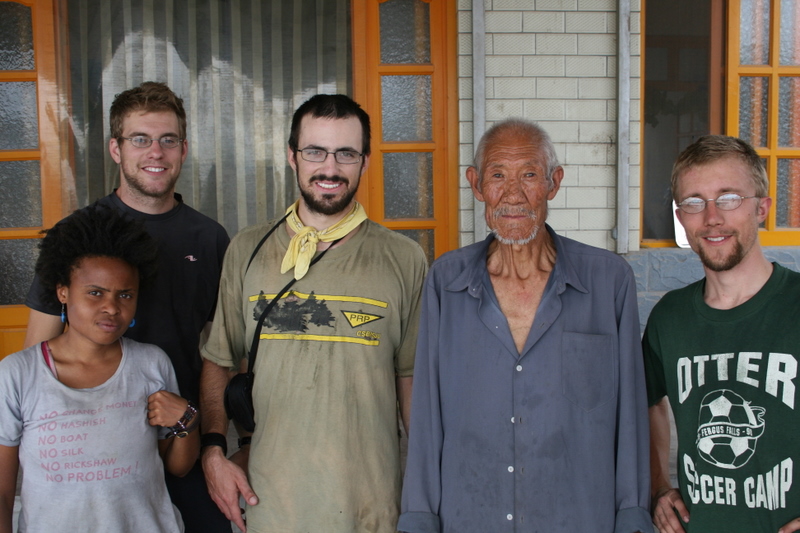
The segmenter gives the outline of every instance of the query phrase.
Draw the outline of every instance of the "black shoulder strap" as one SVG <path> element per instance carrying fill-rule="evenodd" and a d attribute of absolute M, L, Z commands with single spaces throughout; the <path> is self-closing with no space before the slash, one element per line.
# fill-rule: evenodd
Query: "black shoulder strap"
<path fill-rule="evenodd" d="M 254 366 L 262 327 L 265 320 L 270 311 L 273 309 L 277 302 L 289 289 L 298 279 L 292 278 L 276 295 L 265 308 L 259 316 L 248 356 L 248 374 L 252 376 L 254 373 Z M 329 249 L 336 245 L 342 238 L 332 241 L 330 246 L 323 251 L 310 262 L 309 268 L 319 261 Z M 251 262 L 258 249 L 269 236 L 272 230 L 261 240 L 251 258 Z M 274 229 L 278 224 L 272 228 Z"/>

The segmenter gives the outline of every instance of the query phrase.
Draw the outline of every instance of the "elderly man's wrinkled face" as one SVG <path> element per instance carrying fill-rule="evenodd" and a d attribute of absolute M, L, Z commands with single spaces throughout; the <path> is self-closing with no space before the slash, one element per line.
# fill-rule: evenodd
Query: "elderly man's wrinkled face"
<path fill-rule="evenodd" d="M 553 199 L 558 191 L 564 170 L 559 166 L 554 172 L 551 181 L 547 179 L 546 161 L 537 144 L 531 144 L 530 140 L 513 134 L 505 134 L 486 147 L 482 172 L 482 176 L 478 177 L 478 170 L 471 167 L 467 172 L 475 197 L 485 203 L 485 217 L 488 225 L 500 242 L 507 244 L 526 244 L 535 239 L 544 226 L 547 213 L 547 201 Z"/>

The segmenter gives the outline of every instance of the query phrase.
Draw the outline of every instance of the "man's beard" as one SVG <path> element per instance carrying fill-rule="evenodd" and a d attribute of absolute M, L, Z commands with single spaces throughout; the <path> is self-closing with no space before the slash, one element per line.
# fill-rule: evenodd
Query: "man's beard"
<path fill-rule="evenodd" d="M 706 254 L 705 250 L 702 246 L 698 246 L 697 253 L 703 265 L 710 270 L 716 272 L 722 272 L 730 270 L 739 264 L 743 259 L 745 255 L 745 252 L 741 242 L 737 239 L 732 252 L 728 256 L 718 260 L 714 260 L 710 256 Z"/>
<path fill-rule="evenodd" d="M 496 229 L 492 229 L 492 232 L 497 240 L 501 243 L 507 245 L 524 245 L 529 243 L 535 239 L 538 233 L 539 226 L 535 226 L 531 234 L 527 237 L 519 239 L 508 239 L 500 235 Z"/>
<path fill-rule="evenodd" d="M 526 237 L 515 239 L 510 239 L 505 237 L 500 234 L 497 228 L 491 228 L 491 230 L 497 240 L 504 245 L 525 245 L 531 242 L 538 236 L 539 225 L 534 225 L 531 233 Z M 505 208 L 500 208 L 493 213 L 493 218 L 497 219 L 503 216 L 510 215 L 514 216 L 521 215 L 525 215 L 535 222 L 538 218 L 536 212 L 532 210 L 503 207 Z"/>
<path fill-rule="evenodd" d="M 298 176 L 298 188 L 300 189 L 301 195 L 306 205 L 311 211 L 328 216 L 332 216 L 340 213 L 346 209 L 352 201 L 357 191 L 358 186 L 351 190 L 348 189 L 349 185 L 349 180 L 337 175 L 332 176 L 312 176 L 309 181 L 309 186 L 316 181 L 325 181 L 342 183 L 346 189 L 346 193 L 337 200 L 334 194 L 322 194 L 320 198 L 316 198 L 311 192 L 301 188 Z"/>
<path fill-rule="evenodd" d="M 166 196 L 171 196 L 176 184 L 178 177 L 177 175 L 168 183 L 166 189 L 162 190 L 150 190 L 146 188 L 143 181 L 135 176 L 132 176 L 125 172 L 123 167 L 122 175 L 129 188 L 144 197 L 157 198 L 162 198 Z"/>

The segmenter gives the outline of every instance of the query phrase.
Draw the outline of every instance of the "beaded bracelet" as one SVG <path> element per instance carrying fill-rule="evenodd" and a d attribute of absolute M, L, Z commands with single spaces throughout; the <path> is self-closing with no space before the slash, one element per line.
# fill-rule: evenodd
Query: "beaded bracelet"
<path fill-rule="evenodd" d="M 182 418 L 174 426 L 167 428 L 171 433 L 168 437 L 184 438 L 190 433 L 199 427 L 199 413 L 196 407 L 192 401 L 188 401 L 186 410 Z"/>

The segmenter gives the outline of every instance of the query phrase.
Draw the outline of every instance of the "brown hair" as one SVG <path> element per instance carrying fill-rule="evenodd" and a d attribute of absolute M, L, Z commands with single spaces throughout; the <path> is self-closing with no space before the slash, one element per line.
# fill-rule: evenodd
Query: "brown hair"
<path fill-rule="evenodd" d="M 359 104 L 346 95 L 317 94 L 306 101 L 296 110 L 293 116 L 288 144 L 293 153 L 299 149 L 298 145 L 301 123 L 303 118 L 308 115 L 314 118 L 343 119 L 354 117 L 358 118 L 361 124 L 363 141 L 362 150 L 363 155 L 369 155 L 371 150 L 370 145 L 371 130 L 369 117 Z"/>
<path fill-rule="evenodd" d="M 183 100 L 174 93 L 165 83 L 148 81 L 138 86 L 118 94 L 111 105 L 110 114 L 110 121 L 111 137 L 118 139 L 123 135 L 123 120 L 131 113 L 135 111 L 150 112 L 174 112 L 179 120 L 179 130 L 178 134 L 183 140 L 186 136 L 186 115 L 183 105 Z"/>
<path fill-rule="evenodd" d="M 698 139 L 680 154 L 674 164 L 671 177 L 671 186 L 673 198 L 676 202 L 680 202 L 677 189 L 679 178 L 691 168 L 706 165 L 727 158 L 734 158 L 744 164 L 755 187 L 755 196 L 764 198 L 768 196 L 769 184 L 766 172 L 761 158 L 750 144 L 738 138 L 720 135 L 706 135 Z"/>

